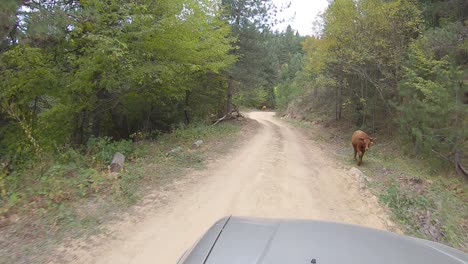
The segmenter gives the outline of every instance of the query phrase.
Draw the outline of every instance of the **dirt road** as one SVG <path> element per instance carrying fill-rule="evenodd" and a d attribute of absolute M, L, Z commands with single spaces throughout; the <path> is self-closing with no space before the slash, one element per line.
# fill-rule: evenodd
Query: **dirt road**
<path fill-rule="evenodd" d="M 132 228 L 120 234 L 115 241 L 105 245 L 95 253 L 92 260 L 76 259 L 77 262 L 98 263 L 175 263 L 180 255 L 194 243 L 210 225 L 223 216 L 230 215 L 283 218 L 301 218 L 327 220 L 357 224 L 386 230 L 388 221 L 386 214 L 379 206 L 375 198 L 359 189 L 359 184 L 336 162 L 322 154 L 322 150 L 311 141 L 306 139 L 296 128 L 274 117 L 274 112 L 254 112 L 249 114 L 250 118 L 257 120 L 261 125 L 259 131 L 238 150 L 226 157 L 210 164 L 207 169 L 197 172 L 198 176 L 196 181 L 189 184 L 179 184 L 176 197 L 172 198 L 155 213 L 148 216 Z"/>

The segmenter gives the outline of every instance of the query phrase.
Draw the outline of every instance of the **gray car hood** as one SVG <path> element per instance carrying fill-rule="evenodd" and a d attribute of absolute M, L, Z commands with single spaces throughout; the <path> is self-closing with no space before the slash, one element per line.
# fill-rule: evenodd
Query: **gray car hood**
<path fill-rule="evenodd" d="M 312 263 L 323 264 L 351 263 L 368 264 L 400 264 L 404 263 L 413 264 L 435 264 L 468 263 L 468 255 L 455 249 L 433 242 L 373 229 L 350 225 L 328 222 L 301 220 L 278 220 L 232 217 L 222 219 L 215 224 L 192 249 L 183 257 L 179 263 L 190 264 L 198 263 L 217 264 L 252 264 L 257 263 L 280 264 L 308 264 Z"/>

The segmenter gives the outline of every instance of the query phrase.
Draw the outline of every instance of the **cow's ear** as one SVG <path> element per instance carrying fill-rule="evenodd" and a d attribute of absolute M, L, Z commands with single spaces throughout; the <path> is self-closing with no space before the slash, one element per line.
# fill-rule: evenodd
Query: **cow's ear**
<path fill-rule="evenodd" d="M 374 142 L 376 140 L 374 138 L 370 138 L 370 142 Z"/>

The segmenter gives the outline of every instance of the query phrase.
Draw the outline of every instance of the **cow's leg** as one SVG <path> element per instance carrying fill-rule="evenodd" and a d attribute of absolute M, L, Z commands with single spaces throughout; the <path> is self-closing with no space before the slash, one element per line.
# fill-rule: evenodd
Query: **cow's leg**
<path fill-rule="evenodd" d="M 354 160 L 356 160 L 357 149 L 356 145 L 353 144 L 354 152 Z"/>
<path fill-rule="evenodd" d="M 358 166 L 360 166 L 362 162 L 362 160 L 364 153 L 360 152 L 358 154 L 359 157 Z"/>

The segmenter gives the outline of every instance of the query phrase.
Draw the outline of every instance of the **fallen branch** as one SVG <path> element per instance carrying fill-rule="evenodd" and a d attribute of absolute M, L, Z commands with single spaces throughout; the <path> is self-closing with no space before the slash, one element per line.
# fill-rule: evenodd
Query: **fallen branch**
<path fill-rule="evenodd" d="M 468 170 L 461 165 L 463 164 L 458 163 L 457 166 L 460 171 L 467 177 L 468 177 Z"/>
<path fill-rule="evenodd" d="M 222 117 L 218 119 L 214 124 L 213 122 L 213 126 L 224 120 L 229 119 L 245 118 L 244 117 L 238 110 L 234 110 L 229 113 L 228 113 Z M 236 113 L 236 116 L 233 115 L 233 113 Z"/>
<path fill-rule="evenodd" d="M 449 162 L 452 162 L 452 160 L 442 154 L 438 152 L 433 149 L 430 150 L 441 158 Z"/>
<path fill-rule="evenodd" d="M 229 115 L 227 114 L 225 115 L 216 121 L 213 125 L 213 126 L 217 124 L 223 120 Z"/>

